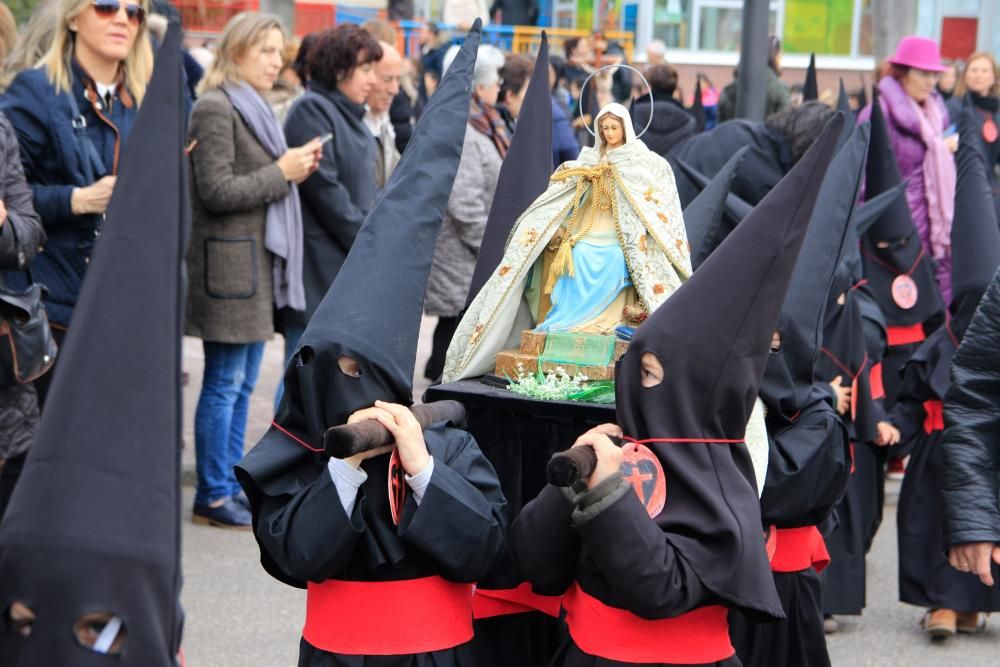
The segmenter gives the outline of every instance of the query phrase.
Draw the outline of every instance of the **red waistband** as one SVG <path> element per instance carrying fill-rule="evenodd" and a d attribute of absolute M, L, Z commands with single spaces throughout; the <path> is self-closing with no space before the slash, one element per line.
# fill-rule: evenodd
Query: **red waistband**
<path fill-rule="evenodd" d="M 533 592 L 529 583 L 525 582 L 512 589 L 489 589 L 477 588 L 473 600 L 473 614 L 475 619 L 484 619 L 498 616 L 537 611 L 558 619 L 561 606 L 562 596 L 549 596 L 537 594 Z"/>
<path fill-rule="evenodd" d="M 621 662 L 642 663 L 703 664 L 724 660 L 734 655 L 735 651 L 730 641 L 726 608 L 722 606 L 702 607 L 674 618 L 646 620 L 628 611 L 611 607 L 584 592 L 575 582 L 563 598 L 563 607 L 566 611 L 566 622 L 573 641 L 584 652 L 598 657 Z"/>
<path fill-rule="evenodd" d="M 870 373 L 869 380 L 871 397 L 874 401 L 885 397 L 885 394 L 883 378 L 883 366 L 881 362 L 872 366 Z"/>
<path fill-rule="evenodd" d="M 469 641 L 473 638 L 472 615 L 473 584 L 450 583 L 437 575 L 413 580 L 378 582 L 364 582 L 329 580 L 319 584 L 308 583 L 307 610 L 303 638 L 313 646 L 328 652 L 352 655 L 399 655 L 449 649 Z"/>
<path fill-rule="evenodd" d="M 914 343 L 921 342 L 926 339 L 922 323 L 908 326 L 891 326 L 887 327 L 887 331 L 888 347 L 894 347 Z"/>
<path fill-rule="evenodd" d="M 821 534 L 815 526 L 777 530 L 775 554 L 770 563 L 772 571 L 781 573 L 800 572 L 812 567 L 819 573 L 830 563 L 830 557 Z"/>
<path fill-rule="evenodd" d="M 935 431 L 942 431 L 944 428 L 943 402 L 939 400 L 928 400 L 923 403 L 925 414 L 924 426 L 925 433 L 929 434 Z"/>

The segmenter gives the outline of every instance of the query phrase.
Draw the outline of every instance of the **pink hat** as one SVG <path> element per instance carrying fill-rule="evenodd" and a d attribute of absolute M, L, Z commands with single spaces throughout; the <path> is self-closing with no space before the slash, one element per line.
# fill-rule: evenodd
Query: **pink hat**
<path fill-rule="evenodd" d="M 942 72 L 948 69 L 941 64 L 939 44 L 933 39 L 923 37 L 911 36 L 901 39 L 897 46 L 895 54 L 888 58 L 887 62 L 897 65 L 915 68 L 927 71 Z"/>

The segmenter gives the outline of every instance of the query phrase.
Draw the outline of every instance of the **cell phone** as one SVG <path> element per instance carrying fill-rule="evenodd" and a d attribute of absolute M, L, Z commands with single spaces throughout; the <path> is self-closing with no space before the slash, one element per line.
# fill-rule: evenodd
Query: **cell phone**
<path fill-rule="evenodd" d="M 321 136 L 320 139 L 320 145 L 322 146 L 324 145 L 333 139 L 333 135 L 332 133 L 328 133 L 326 134 Z"/>
<path fill-rule="evenodd" d="M 944 137 L 947 138 L 957 133 L 958 129 L 956 124 L 953 123 L 947 127 L 944 132 Z"/>

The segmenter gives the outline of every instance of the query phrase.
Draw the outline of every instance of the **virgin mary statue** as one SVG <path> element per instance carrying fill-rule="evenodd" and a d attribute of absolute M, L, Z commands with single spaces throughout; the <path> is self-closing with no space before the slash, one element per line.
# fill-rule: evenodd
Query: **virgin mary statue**
<path fill-rule="evenodd" d="M 690 253 L 673 173 L 665 159 L 649 150 L 635 135 L 627 109 L 617 103 L 602 108 L 595 123 L 596 147 L 583 149 L 577 160 L 564 163 L 552 175 L 548 189 L 519 217 L 508 240 L 503 259 L 463 316 L 447 352 L 443 379 L 444 383 L 493 372 L 498 352 L 518 345 L 522 331 L 563 332 L 628 336 L 628 332 L 667 299 L 691 273 Z"/>

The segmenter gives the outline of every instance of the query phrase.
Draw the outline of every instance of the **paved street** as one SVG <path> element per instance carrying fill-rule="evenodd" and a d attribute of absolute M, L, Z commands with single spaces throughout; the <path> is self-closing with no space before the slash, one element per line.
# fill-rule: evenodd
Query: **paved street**
<path fill-rule="evenodd" d="M 288 667 L 296 664 L 298 640 L 303 620 L 304 593 L 278 583 L 265 574 L 259 564 L 257 547 L 250 534 L 191 525 L 189 518 L 194 490 L 186 485 L 183 498 L 184 573 L 183 603 L 186 611 L 184 648 L 191 667 Z M 953 639 L 942 645 L 932 645 L 922 634 L 917 625 L 922 610 L 896 602 L 895 484 L 881 529 L 868 560 L 868 606 L 863 619 L 841 619 L 841 632 L 829 639 L 830 651 L 834 667 L 939 667 L 966 666 L 991 667 L 1000 665 L 1000 619 L 993 619 L 983 634 Z M 253 399 L 251 423 L 247 435 L 248 447 L 264 431 L 270 421 L 274 390 L 281 368 L 281 338 L 268 345 L 257 390 Z M 185 463 L 190 469 L 194 460 L 191 427 L 201 373 L 201 350 L 199 340 L 185 340 L 185 368 L 191 375 L 185 395 L 187 417 Z M 417 364 L 418 374 L 429 351 L 428 344 L 433 320 L 426 320 L 421 339 L 421 351 Z M 423 392 L 423 382 L 416 388 L 417 397 Z"/>

